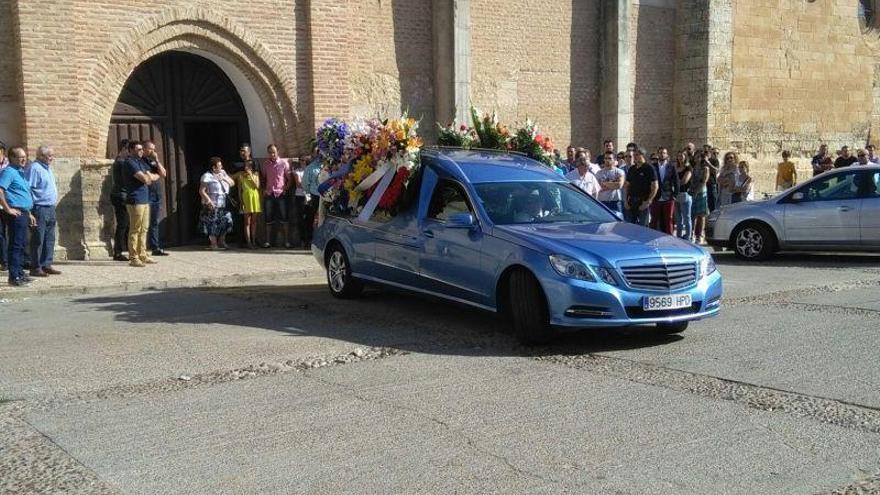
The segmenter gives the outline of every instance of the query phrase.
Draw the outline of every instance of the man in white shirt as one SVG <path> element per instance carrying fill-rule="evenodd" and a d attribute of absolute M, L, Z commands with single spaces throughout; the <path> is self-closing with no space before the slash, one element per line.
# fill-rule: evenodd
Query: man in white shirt
<path fill-rule="evenodd" d="M 596 199 L 600 189 L 598 181 L 596 177 L 590 170 L 589 157 L 585 154 L 581 154 L 577 159 L 577 167 L 566 175 L 565 177 L 575 185 Z"/>
<path fill-rule="evenodd" d="M 873 144 L 866 145 L 867 156 L 867 160 L 870 164 L 875 165 L 880 165 L 880 156 L 876 155 L 875 148 Z"/>
<path fill-rule="evenodd" d="M 612 210 L 622 213 L 622 197 L 623 187 L 625 180 L 625 172 L 617 167 L 617 161 L 613 152 L 606 152 L 604 155 L 604 166 L 596 175 L 600 188 L 597 199 Z"/>

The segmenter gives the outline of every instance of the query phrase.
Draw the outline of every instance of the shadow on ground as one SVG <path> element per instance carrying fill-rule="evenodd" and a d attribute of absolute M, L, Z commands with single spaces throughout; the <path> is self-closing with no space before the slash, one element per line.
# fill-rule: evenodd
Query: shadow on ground
<path fill-rule="evenodd" d="M 292 337 L 316 337 L 340 340 L 363 346 L 391 347 L 414 352 L 438 354 L 500 356 L 533 356 L 553 354 L 579 354 L 671 344 L 683 337 L 656 335 L 651 327 L 570 331 L 559 334 L 551 345 L 539 347 L 523 347 L 508 333 L 507 325 L 493 314 L 436 300 L 413 296 L 383 289 L 367 289 L 360 299 L 344 301 L 333 299 L 323 284 L 288 287 L 278 286 L 252 286 L 239 288 L 173 289 L 137 294 L 80 298 L 75 301 L 85 311 L 112 311 L 116 320 L 140 324 L 159 323 L 206 325 L 229 325 L 262 329 L 282 333 Z"/>

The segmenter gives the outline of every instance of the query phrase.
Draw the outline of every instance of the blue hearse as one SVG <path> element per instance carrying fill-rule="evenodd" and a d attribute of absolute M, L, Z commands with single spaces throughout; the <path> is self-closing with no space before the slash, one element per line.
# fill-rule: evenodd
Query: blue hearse
<path fill-rule="evenodd" d="M 516 336 L 525 343 L 541 343 L 551 338 L 554 327 L 589 328 L 653 324 L 660 333 L 677 333 L 686 330 L 689 321 L 716 315 L 720 309 L 723 282 L 710 254 L 699 247 L 678 238 L 620 220 L 617 215 L 540 163 L 518 154 L 482 150 L 432 149 L 422 151 L 422 166 L 409 198 L 394 217 L 377 213 L 360 219 L 330 214 L 315 232 L 312 249 L 318 261 L 326 268 L 330 293 L 337 298 L 356 297 L 368 282 L 447 299 L 497 313 L 508 319 Z"/>

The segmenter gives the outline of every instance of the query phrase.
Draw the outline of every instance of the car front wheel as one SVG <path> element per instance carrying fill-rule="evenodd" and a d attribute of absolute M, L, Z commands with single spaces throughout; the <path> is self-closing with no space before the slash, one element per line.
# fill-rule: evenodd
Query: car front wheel
<path fill-rule="evenodd" d="M 549 323 L 549 312 L 546 299 L 538 281 L 532 274 L 525 270 L 517 270 L 511 274 L 508 289 L 509 314 L 514 334 L 520 342 L 526 345 L 535 345 L 547 343 L 552 337 L 551 327 Z"/>
<path fill-rule="evenodd" d="M 342 299 L 348 299 L 356 297 L 360 294 L 363 288 L 362 282 L 354 278 L 351 273 L 351 266 L 348 258 L 343 248 L 337 244 L 333 244 L 327 257 L 326 269 L 328 285 L 331 293 L 334 297 Z"/>
<path fill-rule="evenodd" d="M 775 238 L 773 234 L 767 226 L 755 223 L 749 223 L 737 228 L 733 235 L 732 247 L 738 258 L 750 261 L 766 260 L 772 255 L 775 249 Z"/>

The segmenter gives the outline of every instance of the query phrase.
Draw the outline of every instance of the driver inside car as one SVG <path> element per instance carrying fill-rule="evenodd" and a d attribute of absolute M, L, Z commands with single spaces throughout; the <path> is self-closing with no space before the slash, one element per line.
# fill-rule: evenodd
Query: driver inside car
<path fill-rule="evenodd" d="M 514 216 L 514 222 L 519 223 L 528 223 L 548 215 L 542 208 L 542 202 L 538 191 L 534 191 L 522 197 L 517 198 L 517 210 Z"/>

